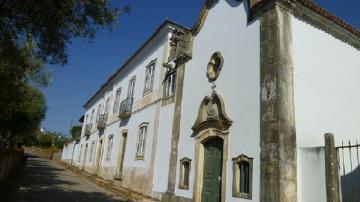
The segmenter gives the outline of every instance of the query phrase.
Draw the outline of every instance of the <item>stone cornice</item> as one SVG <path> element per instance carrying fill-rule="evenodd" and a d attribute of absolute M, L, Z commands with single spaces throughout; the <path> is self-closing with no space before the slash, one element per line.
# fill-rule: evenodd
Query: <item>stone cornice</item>
<path fill-rule="evenodd" d="M 261 16 L 276 5 L 278 5 L 291 14 L 297 18 L 323 31 L 348 44 L 356 48 L 356 49 L 360 49 L 360 31 L 339 18 L 330 12 L 309 0 L 249 0 L 250 13 L 249 16 L 249 21 L 252 21 L 257 18 Z"/>

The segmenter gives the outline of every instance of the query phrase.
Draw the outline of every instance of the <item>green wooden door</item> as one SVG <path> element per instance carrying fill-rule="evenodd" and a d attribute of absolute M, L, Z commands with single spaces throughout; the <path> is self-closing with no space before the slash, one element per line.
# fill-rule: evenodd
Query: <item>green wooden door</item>
<path fill-rule="evenodd" d="M 211 139 L 204 144 L 204 162 L 203 179 L 202 198 L 202 202 L 220 202 L 221 198 L 221 181 L 222 165 L 222 161 L 223 141 L 219 138 Z"/>

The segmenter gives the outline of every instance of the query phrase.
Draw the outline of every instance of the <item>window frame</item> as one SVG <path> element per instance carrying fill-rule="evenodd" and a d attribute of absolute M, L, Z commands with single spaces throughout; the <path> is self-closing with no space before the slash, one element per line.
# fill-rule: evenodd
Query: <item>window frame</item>
<path fill-rule="evenodd" d="M 95 125 L 94 120 L 95 122 L 94 118 L 95 114 L 95 108 L 93 108 L 91 112 L 90 121 L 91 127 L 91 131 L 93 131 L 93 126 Z"/>
<path fill-rule="evenodd" d="M 149 123 L 148 122 L 144 122 L 140 124 L 139 127 L 137 142 L 136 147 L 135 159 L 138 160 L 144 160 L 145 158 L 146 141 L 148 130 Z M 142 148 L 142 153 L 139 152 L 140 148 Z M 143 128 L 145 128 L 145 133 L 143 133 Z"/>
<path fill-rule="evenodd" d="M 165 76 L 163 82 L 163 93 L 162 97 L 163 99 L 167 99 L 175 96 L 176 88 L 177 70 L 176 68 L 171 68 L 173 69 L 168 69 L 165 74 Z"/>
<path fill-rule="evenodd" d="M 113 114 L 115 114 L 119 113 L 120 105 L 120 97 L 121 95 L 122 87 L 119 87 L 115 92 L 115 96 L 113 110 L 112 109 Z"/>
<path fill-rule="evenodd" d="M 95 141 L 94 139 L 91 143 L 90 154 L 89 158 L 89 162 L 92 162 L 94 156 L 92 155 L 94 155 Z"/>
<path fill-rule="evenodd" d="M 191 171 L 191 159 L 185 157 L 180 160 L 180 172 L 179 183 L 178 188 L 181 189 L 189 190 L 190 181 Z M 188 172 L 187 179 L 185 179 L 185 166 L 186 162 L 188 165 Z M 187 184 L 185 183 L 186 181 L 187 183 Z"/>
<path fill-rule="evenodd" d="M 153 59 L 146 67 L 145 74 L 145 80 L 144 85 L 143 96 L 144 96 L 152 92 L 153 90 L 154 79 L 155 73 L 156 63 L 157 59 Z M 151 74 L 151 75 L 148 74 L 152 73 Z M 152 71 L 149 71 L 150 70 Z"/>
<path fill-rule="evenodd" d="M 81 144 L 79 150 L 79 152 L 77 162 L 81 162 L 81 156 L 83 145 L 84 144 Z"/>
<path fill-rule="evenodd" d="M 132 76 L 134 77 L 131 77 L 128 83 L 128 85 L 127 98 L 131 97 L 132 98 L 134 97 L 136 81 L 136 76 Z"/>
<path fill-rule="evenodd" d="M 97 108 L 96 118 L 95 123 L 95 125 L 97 125 L 99 121 L 99 117 L 102 111 L 102 103 L 100 103 Z"/>
<path fill-rule="evenodd" d="M 110 161 L 113 147 L 114 135 L 112 134 L 108 136 L 107 141 L 107 148 L 105 160 L 108 161 Z M 110 144 L 111 142 L 111 146 Z"/>
<path fill-rule="evenodd" d="M 242 154 L 237 157 L 232 159 L 233 163 L 233 181 L 232 192 L 232 196 L 237 198 L 252 199 L 252 194 L 253 174 L 253 158 L 247 156 L 243 154 Z M 241 192 L 240 182 L 241 182 L 240 172 L 241 172 L 240 168 L 240 164 L 244 162 L 249 165 L 248 182 L 248 192 Z"/>

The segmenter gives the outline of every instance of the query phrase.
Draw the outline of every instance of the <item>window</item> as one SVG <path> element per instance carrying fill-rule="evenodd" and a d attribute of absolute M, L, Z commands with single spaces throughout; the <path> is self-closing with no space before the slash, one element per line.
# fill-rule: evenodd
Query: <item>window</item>
<path fill-rule="evenodd" d="M 99 116 L 101 112 L 102 104 L 100 104 L 99 103 L 97 112 L 96 117 L 96 124 L 97 124 L 99 120 Z"/>
<path fill-rule="evenodd" d="M 186 158 L 181 159 L 180 162 L 180 169 L 179 188 L 182 189 L 189 189 L 190 173 L 191 163 L 191 159 L 184 157 Z"/>
<path fill-rule="evenodd" d="M 233 178 L 233 197 L 243 198 L 247 199 L 251 199 L 252 197 L 252 178 L 253 162 L 253 158 L 248 157 L 243 154 L 233 159 L 233 173 L 234 171 Z"/>
<path fill-rule="evenodd" d="M 108 143 L 106 156 L 106 160 L 107 160 L 109 161 L 111 157 L 111 153 L 113 145 L 113 135 L 110 135 L 108 139 Z"/>
<path fill-rule="evenodd" d="M 138 160 L 142 160 L 144 159 L 145 149 L 146 136 L 147 134 L 148 123 L 143 123 L 139 126 L 139 130 L 137 146 L 136 159 Z"/>
<path fill-rule="evenodd" d="M 134 93 L 135 81 L 136 77 L 135 76 L 133 77 L 129 80 L 128 92 L 127 97 L 129 98 L 133 98 Z"/>
<path fill-rule="evenodd" d="M 81 145 L 78 156 L 78 160 L 76 161 L 80 162 L 81 158 L 81 154 L 83 146 L 84 145 Z"/>
<path fill-rule="evenodd" d="M 105 115 L 106 113 L 106 116 L 109 112 L 110 106 L 110 99 L 111 101 L 110 96 L 106 101 L 104 112 Z"/>
<path fill-rule="evenodd" d="M 89 162 L 92 162 L 93 158 L 95 145 L 95 141 L 93 140 L 91 144 L 90 153 Z"/>
<path fill-rule="evenodd" d="M 240 193 L 249 193 L 249 170 L 250 166 L 248 162 L 244 161 L 242 161 L 237 165 L 239 166 L 240 176 L 239 186 L 240 188 Z"/>
<path fill-rule="evenodd" d="M 163 83 L 163 98 L 166 98 L 174 96 L 176 84 L 176 69 L 170 69 L 172 70 L 168 70 L 165 76 Z"/>
<path fill-rule="evenodd" d="M 93 120 L 95 112 L 95 109 L 93 109 L 90 117 L 90 124 L 92 124 L 93 124 Z M 90 130 L 92 130 L 92 125 L 91 126 Z"/>
<path fill-rule="evenodd" d="M 86 114 L 84 121 L 85 124 L 88 124 L 89 123 L 88 116 L 89 118 L 89 114 Z"/>
<path fill-rule="evenodd" d="M 85 133 L 89 130 L 88 127 L 90 126 L 89 123 L 89 114 L 86 114 L 85 118 L 83 122 L 84 127 L 83 128 L 82 134 L 87 134 Z"/>
<path fill-rule="evenodd" d="M 154 78 L 155 67 L 156 63 L 156 59 L 152 61 L 147 65 L 146 70 L 145 77 L 144 94 L 145 95 L 152 91 Z"/>
<path fill-rule="evenodd" d="M 116 91 L 115 99 L 114 101 L 113 114 L 115 114 L 119 112 L 120 102 L 121 88 L 118 88 Z"/>

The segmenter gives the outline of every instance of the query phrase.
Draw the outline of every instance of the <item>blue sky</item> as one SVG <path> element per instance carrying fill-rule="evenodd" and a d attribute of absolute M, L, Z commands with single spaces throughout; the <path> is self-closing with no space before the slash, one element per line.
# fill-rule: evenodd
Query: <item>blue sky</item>
<path fill-rule="evenodd" d="M 121 6 L 125 5 L 129 5 L 131 9 L 130 13 L 121 15 L 117 27 L 111 32 L 104 30 L 98 32 L 95 39 L 74 39 L 67 49 L 69 57 L 68 64 L 64 66 L 53 66 L 49 67 L 52 74 L 52 83 L 49 88 L 42 89 L 46 97 L 48 109 L 45 119 L 42 124 L 43 128 L 60 132 L 67 134 L 71 125 L 79 124 L 78 119 L 84 114 L 83 104 L 93 95 L 112 73 L 114 73 L 123 62 L 133 54 L 166 18 L 188 27 L 192 27 L 198 16 L 204 0 L 155 0 L 151 1 L 147 0 L 116 0 L 117 4 Z M 355 27 L 360 29 L 360 0 L 314 0 L 319 4 Z"/>

